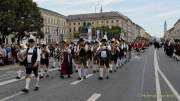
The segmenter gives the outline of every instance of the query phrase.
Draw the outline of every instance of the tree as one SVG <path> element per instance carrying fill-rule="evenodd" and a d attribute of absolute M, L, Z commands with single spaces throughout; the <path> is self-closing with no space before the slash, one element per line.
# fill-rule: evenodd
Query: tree
<path fill-rule="evenodd" d="M 27 33 L 32 32 L 36 32 L 37 34 L 35 35 L 43 37 L 41 29 L 42 29 L 43 25 L 43 18 L 42 18 L 36 3 L 31 0 L 0 0 L 0 32 L 3 38 L 3 39 L 10 34 L 16 33 L 16 37 L 18 38 L 18 43 L 19 43 L 21 39 L 27 35 Z"/>
<path fill-rule="evenodd" d="M 41 29 L 43 26 L 43 18 L 42 18 L 36 3 L 35 3 L 31 0 L 17 0 L 18 4 L 16 8 L 16 25 L 19 25 L 15 28 L 17 33 L 18 43 L 19 43 L 22 38 L 28 35 L 27 34 L 27 33 L 34 32 L 36 33 L 36 37 L 40 37 L 39 36 L 42 38 L 43 37 Z"/>
<path fill-rule="evenodd" d="M 0 43 L 4 43 L 5 41 L 6 36 L 7 36 L 13 32 L 14 30 L 15 23 L 16 19 L 15 8 L 17 4 L 15 0 L 0 0 L 0 32 L 1 36 L 0 34 L 1 38 L 2 38 Z"/>

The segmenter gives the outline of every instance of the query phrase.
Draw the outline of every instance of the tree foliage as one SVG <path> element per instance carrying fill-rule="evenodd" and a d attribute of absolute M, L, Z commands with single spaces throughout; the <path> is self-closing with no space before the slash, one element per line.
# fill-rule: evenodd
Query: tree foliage
<path fill-rule="evenodd" d="M 42 18 L 36 3 L 31 0 L 0 0 L 0 31 L 1 33 L 4 37 L 9 35 L 10 34 L 16 33 L 15 37 L 17 37 L 19 42 L 23 37 L 24 37 L 30 32 L 36 32 L 38 37 L 43 37 L 43 34 L 41 30 L 43 26 L 43 18 Z"/>

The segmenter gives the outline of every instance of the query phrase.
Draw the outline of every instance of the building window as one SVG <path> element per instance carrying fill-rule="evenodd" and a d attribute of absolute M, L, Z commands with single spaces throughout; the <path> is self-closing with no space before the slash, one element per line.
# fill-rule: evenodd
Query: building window
<path fill-rule="evenodd" d="M 106 21 L 106 23 L 109 23 L 109 21 Z"/>
<path fill-rule="evenodd" d="M 119 22 L 119 20 L 116 20 L 116 22 Z"/>
<path fill-rule="evenodd" d="M 114 23 L 114 20 L 111 20 L 112 23 Z"/>
<path fill-rule="evenodd" d="M 70 27 L 69 32 L 71 32 L 71 28 Z"/>
<path fill-rule="evenodd" d="M 80 25 L 80 23 L 77 24 Z"/>
<path fill-rule="evenodd" d="M 74 32 L 76 32 L 76 28 L 74 26 Z"/>
<path fill-rule="evenodd" d="M 94 22 L 91 23 L 94 24 Z"/>
<path fill-rule="evenodd" d="M 76 23 L 73 24 L 76 25 Z"/>

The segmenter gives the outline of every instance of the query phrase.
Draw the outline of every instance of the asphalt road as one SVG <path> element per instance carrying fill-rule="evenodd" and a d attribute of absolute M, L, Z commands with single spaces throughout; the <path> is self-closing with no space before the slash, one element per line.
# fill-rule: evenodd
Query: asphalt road
<path fill-rule="evenodd" d="M 0 80 L 0 101 L 180 101 L 180 95 L 179 97 L 180 87 L 180 79 L 179 81 L 180 73 L 180 63 L 172 59 L 165 55 L 162 49 L 156 50 L 152 47 L 151 47 L 144 52 L 144 53 L 139 56 L 133 57 L 131 61 L 126 64 L 120 69 L 115 73 L 110 74 L 110 79 L 108 80 L 105 79 L 102 81 L 97 80 L 99 74 L 92 74 L 91 69 L 89 73 L 88 79 L 79 81 L 77 79 L 77 73 L 74 73 L 70 79 L 66 78 L 64 79 L 60 79 L 58 70 L 52 70 L 49 78 L 44 78 L 40 80 L 40 91 L 33 91 L 34 86 L 34 82 L 31 82 L 31 89 L 29 94 L 25 94 L 20 91 L 24 86 L 25 80 L 18 80 L 14 79 L 17 69 L 0 70 L 0 77 L 9 73 L 12 73 L 14 76 L 8 78 L 6 77 L 1 77 L 5 79 Z"/>

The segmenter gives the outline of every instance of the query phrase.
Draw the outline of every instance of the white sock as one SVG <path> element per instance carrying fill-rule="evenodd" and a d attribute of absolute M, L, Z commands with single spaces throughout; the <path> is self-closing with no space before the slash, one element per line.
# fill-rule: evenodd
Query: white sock
<path fill-rule="evenodd" d="M 79 77 L 82 77 L 82 73 L 81 68 L 78 68 L 78 73 Z"/>
<path fill-rule="evenodd" d="M 40 71 L 40 75 L 43 76 L 43 68 L 41 66 Z"/>
<path fill-rule="evenodd" d="M 21 77 L 22 71 L 20 68 L 18 71 L 18 77 Z"/>
<path fill-rule="evenodd" d="M 79 69 L 78 66 L 80 65 L 76 64 L 75 65 L 75 69 L 78 70 Z"/>
<path fill-rule="evenodd" d="M 36 83 L 35 87 L 39 87 L 39 75 L 36 79 Z"/>
<path fill-rule="evenodd" d="M 104 69 L 106 70 L 106 76 L 109 76 L 109 68 Z"/>
<path fill-rule="evenodd" d="M 100 77 L 104 77 L 103 76 L 104 69 L 102 68 L 101 67 L 99 73 L 100 71 Z"/>
<path fill-rule="evenodd" d="M 97 70 L 97 66 L 96 63 L 93 67 L 93 70 L 96 71 Z"/>
<path fill-rule="evenodd" d="M 56 63 L 57 62 L 53 62 L 53 67 L 55 67 Z"/>
<path fill-rule="evenodd" d="M 84 71 L 84 75 L 82 76 L 87 76 L 87 69 L 83 69 Z"/>
<path fill-rule="evenodd" d="M 31 80 L 30 78 L 26 78 L 26 84 L 25 89 L 29 89 L 29 87 Z"/>
<path fill-rule="evenodd" d="M 109 64 L 111 72 L 113 69 L 113 64 Z"/>

